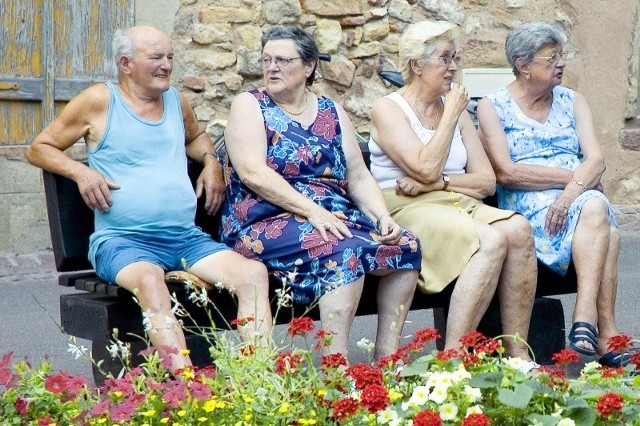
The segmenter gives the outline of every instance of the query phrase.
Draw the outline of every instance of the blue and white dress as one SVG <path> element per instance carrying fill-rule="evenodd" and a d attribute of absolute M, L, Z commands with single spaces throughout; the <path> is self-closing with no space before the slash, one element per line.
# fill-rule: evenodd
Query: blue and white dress
<path fill-rule="evenodd" d="M 506 135 L 511 159 L 514 163 L 530 164 L 575 170 L 583 159 L 576 131 L 576 124 L 574 110 L 574 90 L 557 85 L 553 90 L 553 99 L 550 112 L 546 121 L 541 123 L 524 114 L 509 91 L 504 87 L 487 96 L 496 110 Z M 574 233 L 582 207 L 587 200 L 594 197 L 604 200 L 609 207 L 609 220 L 613 225 L 617 226 L 610 203 L 603 193 L 596 190 L 587 190 L 571 204 L 565 228 L 553 237 L 545 231 L 545 222 L 548 209 L 563 189 L 532 190 L 512 189 L 498 185 L 498 207 L 517 211 L 527 218 L 532 225 L 538 259 L 553 270 L 564 275 L 571 261 L 571 246 Z"/>

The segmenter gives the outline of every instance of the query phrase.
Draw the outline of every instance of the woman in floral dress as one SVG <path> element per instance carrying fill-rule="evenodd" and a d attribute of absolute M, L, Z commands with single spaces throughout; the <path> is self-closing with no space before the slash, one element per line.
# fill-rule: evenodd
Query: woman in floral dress
<path fill-rule="evenodd" d="M 570 263 L 574 264 L 578 281 L 578 287 L 572 327 L 569 334 L 569 344 L 572 349 L 587 355 L 598 355 L 602 365 L 617 366 L 627 363 L 630 356 L 608 350 L 608 338 L 619 334 L 615 321 L 615 304 L 617 285 L 617 262 L 620 246 L 620 236 L 610 203 L 602 191 L 601 179 L 605 168 L 603 153 L 597 140 L 590 109 L 584 97 L 574 90 L 560 86 L 566 65 L 562 48 L 567 38 L 562 30 L 545 22 L 521 24 L 510 32 L 506 42 L 506 55 L 516 77 L 515 81 L 491 94 L 481 101 L 478 108 L 481 138 L 497 175 L 499 207 L 518 211 L 531 221 L 538 259 L 560 274 L 565 274 Z"/>
<path fill-rule="evenodd" d="M 317 96 L 305 86 L 312 84 L 319 52 L 312 39 L 303 31 L 295 27 L 274 27 L 265 32 L 262 39 L 263 51 L 259 62 L 263 70 L 265 87 L 241 94 L 233 101 L 225 137 L 230 162 L 227 172 L 227 205 L 223 208 L 222 239 L 239 253 L 264 262 L 274 276 L 287 279 L 295 301 L 302 303 L 318 301 L 323 329 L 335 334 L 328 351 L 347 353 L 348 334 L 361 294 L 365 273 L 381 275 L 378 292 L 378 332 L 374 356 L 378 358 L 390 354 L 397 346 L 401 330 L 415 290 L 420 262 L 420 247 L 414 235 L 398 226 L 390 216 L 378 187 L 367 169 L 356 141 L 354 128 L 344 110 L 330 99 Z"/>

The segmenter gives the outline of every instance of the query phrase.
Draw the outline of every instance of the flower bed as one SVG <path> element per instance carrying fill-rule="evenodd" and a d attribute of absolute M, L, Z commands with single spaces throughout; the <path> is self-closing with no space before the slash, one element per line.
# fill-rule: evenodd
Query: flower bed
<path fill-rule="evenodd" d="M 127 369 L 120 378 L 107 379 L 103 388 L 88 386 L 85 378 L 54 371 L 46 360 L 36 369 L 23 360 L 12 366 L 12 354 L 6 354 L 0 362 L 0 415 L 3 425 L 285 425 L 497 425 L 587 425 L 640 424 L 640 378 L 633 375 L 634 367 L 640 366 L 640 355 L 634 354 L 630 365 L 624 368 L 605 368 L 596 363 L 587 363 L 577 379 L 566 378 L 566 366 L 580 359 L 576 352 L 565 350 L 555 355 L 556 366 L 525 374 L 520 371 L 523 360 L 503 357 L 501 342 L 475 333 L 465 336 L 459 350 L 437 351 L 424 355 L 425 346 L 437 336 L 437 330 L 427 329 L 416 333 L 411 342 L 375 365 L 362 363 L 349 365 L 341 353 L 314 358 L 314 354 L 327 345 L 332 336 L 322 330 L 315 330 L 311 318 L 297 318 L 289 326 L 290 341 L 280 349 L 244 346 L 223 335 L 210 347 L 215 364 L 209 368 L 183 370 L 176 380 L 167 371 L 169 348 L 144 350 L 145 362 L 139 367 Z M 631 342 L 627 336 L 618 336 L 611 348 L 624 351 Z M 115 341 L 113 355 L 126 356 L 127 346 Z M 370 351 L 372 344 L 363 340 L 359 345 Z M 75 347 L 79 356 L 85 350 Z"/>

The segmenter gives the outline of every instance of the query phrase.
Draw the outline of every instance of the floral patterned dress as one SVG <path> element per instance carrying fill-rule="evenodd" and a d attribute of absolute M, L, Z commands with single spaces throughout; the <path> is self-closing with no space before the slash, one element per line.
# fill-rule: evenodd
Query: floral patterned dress
<path fill-rule="evenodd" d="M 299 303 L 310 303 L 330 291 L 355 280 L 364 274 L 375 270 L 420 269 L 421 254 L 417 237 L 405 229 L 400 245 L 382 245 L 376 241 L 377 231 L 374 223 L 358 209 L 348 194 L 346 162 L 342 147 L 342 136 L 336 108 L 330 99 L 322 97 L 318 99 L 318 111 L 315 121 L 307 128 L 292 120 L 268 95 L 264 89 L 252 91 L 260 106 L 264 119 L 268 145 L 266 162 L 269 166 L 283 176 L 292 187 L 330 212 L 343 212 L 347 218 L 345 223 L 353 234 L 353 238 L 338 239 L 329 232 L 329 241 L 325 242 L 318 231 L 303 217 L 297 216 L 258 196 L 243 184 L 230 163 L 227 167 L 227 201 L 223 207 L 221 232 L 223 241 L 244 256 L 264 262 L 270 272 L 281 279 L 286 277 L 288 285 L 292 286 L 294 300 Z"/>
<path fill-rule="evenodd" d="M 487 96 L 496 110 L 506 134 L 511 159 L 514 163 L 531 164 L 562 168 L 573 170 L 582 162 L 583 157 L 576 132 L 576 125 L 574 111 L 574 90 L 557 85 L 553 90 L 553 100 L 548 118 L 545 123 L 541 123 L 525 115 L 506 88 L 502 88 Z M 609 207 L 609 221 L 617 227 L 611 206 L 605 195 L 596 190 L 588 190 L 583 193 L 571 204 L 564 229 L 554 236 L 549 235 L 544 228 L 548 208 L 563 190 L 559 189 L 537 190 L 513 189 L 497 186 L 499 208 L 514 210 L 524 215 L 532 224 L 538 260 L 564 276 L 571 261 L 571 243 L 582 207 L 587 200 L 594 197 L 604 200 Z"/>

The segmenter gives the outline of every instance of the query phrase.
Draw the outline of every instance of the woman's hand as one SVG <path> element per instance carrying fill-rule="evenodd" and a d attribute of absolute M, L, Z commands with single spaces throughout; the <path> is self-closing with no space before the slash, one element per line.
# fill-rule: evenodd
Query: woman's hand
<path fill-rule="evenodd" d="M 456 119 L 456 120 L 465 109 L 470 99 L 467 90 L 461 85 L 457 83 L 452 83 L 452 88 L 446 95 L 444 102 L 444 113 L 450 111 Z"/>
<path fill-rule="evenodd" d="M 394 220 L 389 214 L 384 214 L 386 215 L 381 216 L 378 221 L 380 236 L 377 240 L 382 244 L 391 245 L 396 245 L 399 243 L 402 236 L 402 229 Z"/>
<path fill-rule="evenodd" d="M 428 186 L 408 176 L 406 176 L 397 180 L 396 195 L 415 196 L 428 191 Z"/>
<path fill-rule="evenodd" d="M 577 197 L 577 195 L 573 194 L 565 189 L 549 207 L 545 223 L 545 230 L 552 236 L 554 236 L 561 231 L 565 227 L 570 207 L 573 202 Z"/>
<path fill-rule="evenodd" d="M 329 240 L 327 232 L 329 232 L 340 240 L 344 240 L 344 237 L 352 238 L 353 236 L 349 229 L 344 223 L 347 219 L 346 215 L 342 212 L 331 212 L 319 206 L 311 213 L 307 217 L 307 219 L 312 226 L 319 231 L 324 241 L 328 241 Z"/>

